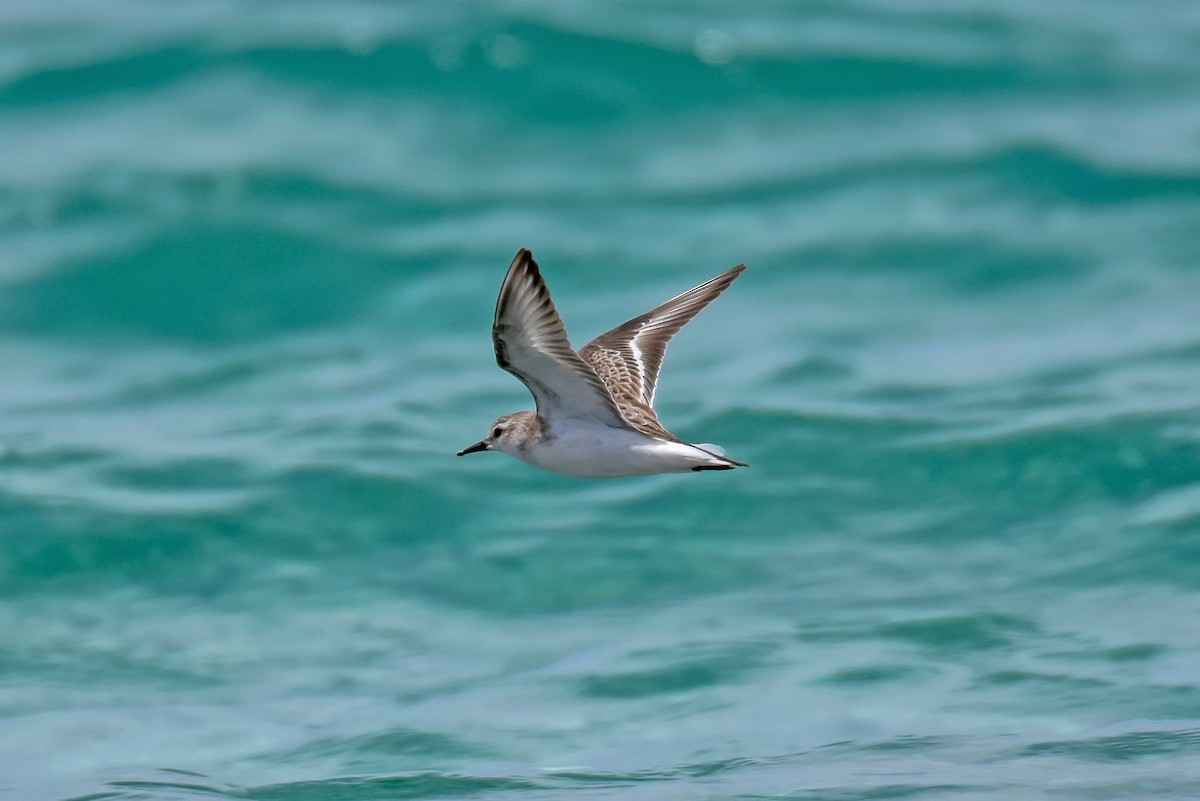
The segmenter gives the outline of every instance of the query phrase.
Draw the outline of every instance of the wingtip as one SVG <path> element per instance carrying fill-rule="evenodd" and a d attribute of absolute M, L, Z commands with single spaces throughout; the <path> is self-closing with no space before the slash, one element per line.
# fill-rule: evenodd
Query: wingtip
<path fill-rule="evenodd" d="M 521 246 L 514 258 L 513 262 L 513 266 L 522 265 L 527 265 L 532 266 L 536 270 L 537 264 L 530 249 Z"/>
<path fill-rule="evenodd" d="M 746 263 L 739 263 L 718 276 L 686 293 L 684 295 L 690 294 L 699 290 L 711 289 L 715 288 L 717 291 L 713 298 L 718 295 L 730 286 L 747 268 Z"/>
<path fill-rule="evenodd" d="M 526 276 L 532 276 L 536 282 L 542 283 L 539 265 L 533 256 L 532 252 L 527 248 L 522 247 L 518 251 L 510 267 L 506 281 L 519 275 Z"/>
<path fill-rule="evenodd" d="M 535 285 L 544 285 L 537 263 L 534 259 L 531 250 L 522 246 L 517 252 L 506 274 L 498 297 L 494 320 L 498 320 L 506 300 L 510 287 L 514 282 L 531 279 Z"/>

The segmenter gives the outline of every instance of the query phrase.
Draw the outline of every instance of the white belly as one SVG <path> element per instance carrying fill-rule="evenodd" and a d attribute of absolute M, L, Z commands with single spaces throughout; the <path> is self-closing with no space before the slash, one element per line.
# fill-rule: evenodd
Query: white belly
<path fill-rule="evenodd" d="M 673 472 L 687 472 L 698 466 L 725 463 L 705 451 L 685 443 L 670 442 L 649 437 L 633 431 L 598 425 L 560 425 L 549 439 L 511 454 L 530 464 L 549 471 L 574 476 L 599 478 L 644 475 Z"/>

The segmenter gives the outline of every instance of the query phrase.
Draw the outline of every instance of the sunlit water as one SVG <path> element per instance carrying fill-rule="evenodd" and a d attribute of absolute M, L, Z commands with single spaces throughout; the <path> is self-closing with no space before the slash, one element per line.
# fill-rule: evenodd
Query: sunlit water
<path fill-rule="evenodd" d="M 1194 3 L 1009 2 L 329 4 L 119 1 L 4 5 L 0 18 L 0 796 L 16 800 L 525 798 L 656 799 L 1200 798 L 1200 13 Z M 720 443 L 750 470 L 595 482 L 546 475 L 496 453 L 455 459 L 500 414 L 530 406 L 528 393 L 493 362 L 488 327 L 502 274 L 518 246 L 533 248 L 577 343 L 743 261 L 751 269 L 674 342 L 657 396 L 664 423 L 683 438 Z"/>

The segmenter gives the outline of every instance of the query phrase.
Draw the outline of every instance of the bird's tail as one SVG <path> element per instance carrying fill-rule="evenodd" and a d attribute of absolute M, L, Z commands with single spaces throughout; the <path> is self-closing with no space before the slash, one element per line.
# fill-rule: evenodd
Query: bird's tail
<path fill-rule="evenodd" d="M 731 469 L 734 467 L 749 467 L 749 464 L 737 461 L 726 457 L 724 448 L 715 444 L 707 443 L 698 443 L 693 446 L 704 451 L 716 458 L 718 464 L 708 465 L 699 465 L 692 470 L 718 470 Z"/>

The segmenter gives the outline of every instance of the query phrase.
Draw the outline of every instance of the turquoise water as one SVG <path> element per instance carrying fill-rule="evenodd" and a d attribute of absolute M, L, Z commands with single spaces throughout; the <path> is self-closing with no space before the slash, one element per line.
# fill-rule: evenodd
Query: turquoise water
<path fill-rule="evenodd" d="M 200 799 L 383 801 L 393 799 L 1192 799 L 1200 797 L 1200 15 L 1194 2 L 773 2 L 242 3 L 5 3 L 0 15 L 0 797 L 14 801 Z M 577 343 L 743 261 L 751 268 L 672 345 L 657 400 L 664 423 L 683 438 L 721 443 L 751 470 L 592 482 L 544 474 L 498 453 L 455 459 L 498 415 L 529 406 L 526 390 L 494 365 L 488 333 L 495 294 L 514 251 L 533 248 Z"/>

